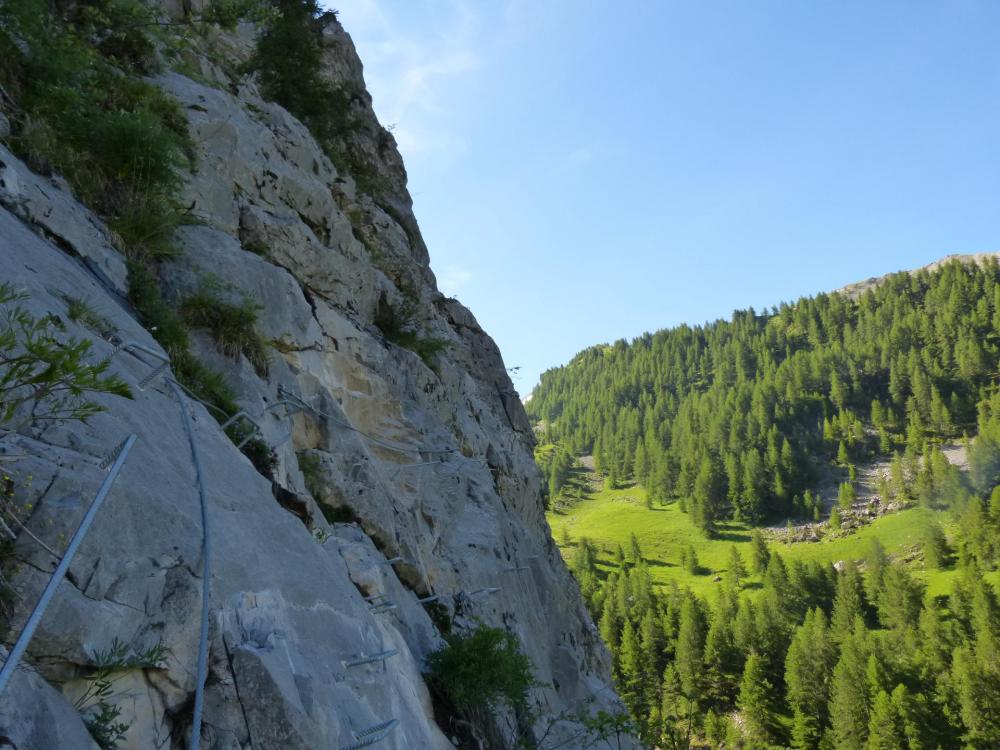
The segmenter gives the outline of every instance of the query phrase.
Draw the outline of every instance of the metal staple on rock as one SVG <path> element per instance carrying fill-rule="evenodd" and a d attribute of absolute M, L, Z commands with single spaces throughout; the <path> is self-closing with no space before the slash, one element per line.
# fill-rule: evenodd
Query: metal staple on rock
<path fill-rule="evenodd" d="M 197 670 L 196 689 L 189 746 L 190 750 L 198 750 L 200 746 L 201 724 L 204 699 L 204 687 L 207 675 L 209 612 L 211 585 L 211 539 L 208 509 L 200 457 L 194 435 L 191 416 L 184 402 L 182 391 L 171 379 L 168 382 L 179 402 L 189 442 L 197 480 L 200 503 L 203 532 L 203 545 L 201 629 Z"/>
<path fill-rule="evenodd" d="M 341 662 L 345 668 L 350 668 L 376 662 L 384 661 L 389 658 L 399 653 L 397 649 L 392 649 L 369 655 L 360 655 L 353 660 L 347 661 Z"/>
<path fill-rule="evenodd" d="M 483 588 L 479 589 L 469 592 L 468 596 L 475 596 L 479 594 L 493 594 L 501 591 L 501 587 L 491 587 L 487 588 Z"/>
<path fill-rule="evenodd" d="M 241 418 L 250 423 L 252 427 L 251 431 L 235 446 L 241 450 L 245 444 L 251 439 L 262 434 L 262 430 L 259 424 L 244 410 L 240 410 L 225 421 L 220 425 L 223 432 L 233 425 Z"/>
<path fill-rule="evenodd" d="M 108 470 L 122 452 L 128 442 L 129 437 L 126 437 L 123 441 L 114 447 L 99 464 L 99 468 L 104 471 Z"/>
<path fill-rule="evenodd" d="M 395 728 L 399 723 L 399 719 L 392 719 L 377 724 L 359 732 L 354 733 L 356 741 L 348 745 L 340 747 L 340 750 L 359 750 L 385 739 Z"/>
<path fill-rule="evenodd" d="M 69 543 L 64 553 L 16 642 L 12 648 L 0 672 L 0 694 L 5 689 L 55 593 L 88 531 L 97 513 L 102 505 L 127 458 L 129 453 L 137 438 L 136 434 L 130 434 L 121 447 L 108 475 L 104 480 Z"/>
<path fill-rule="evenodd" d="M 165 361 L 155 368 L 143 378 L 137 382 L 137 387 L 141 390 L 143 390 L 160 375 L 167 371 L 170 366 L 170 361 Z"/>

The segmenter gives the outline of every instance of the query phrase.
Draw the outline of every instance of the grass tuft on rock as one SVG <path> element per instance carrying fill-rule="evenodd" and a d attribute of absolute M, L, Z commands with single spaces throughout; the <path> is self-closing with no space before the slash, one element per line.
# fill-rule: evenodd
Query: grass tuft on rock
<path fill-rule="evenodd" d="M 261 377 L 267 376 L 270 358 L 268 344 L 255 328 L 262 307 L 248 295 L 242 294 L 239 302 L 234 304 L 223 297 L 224 289 L 218 282 L 210 280 L 204 283 L 199 291 L 182 302 L 180 309 L 182 319 L 192 327 L 206 329 L 215 341 L 219 351 L 227 356 L 235 358 L 243 355 Z"/>

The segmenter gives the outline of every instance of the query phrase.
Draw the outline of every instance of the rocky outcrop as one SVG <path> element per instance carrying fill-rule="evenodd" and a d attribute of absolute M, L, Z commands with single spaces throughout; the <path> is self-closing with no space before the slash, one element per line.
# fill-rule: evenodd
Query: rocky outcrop
<path fill-rule="evenodd" d="M 0 451 L 14 460 L 14 501 L 30 512 L 26 527 L 50 547 L 61 550 L 102 478 L 101 459 L 130 432 L 139 439 L 29 650 L 27 666 L 0 701 L 0 725 L 18 750 L 91 747 L 74 702 L 83 705 L 97 655 L 117 641 L 135 652 L 160 644 L 166 656 L 159 664 L 118 674 L 110 698 L 128 727 L 122 747 L 186 747 L 197 675 L 203 551 L 199 496 L 183 415 L 190 413 L 205 475 L 212 540 L 209 673 L 205 686 L 203 748 L 334 748 L 350 746 L 364 729 L 398 719 L 379 748 L 450 748 L 454 729 L 435 707 L 422 675 L 423 658 L 441 644 L 441 627 L 465 628 L 478 621 L 510 630 L 531 660 L 540 686 L 532 692 L 546 746 L 582 747 L 573 713 L 618 706 L 609 685 L 609 660 L 545 524 L 530 428 L 496 347 L 464 306 L 439 294 L 410 204 L 400 155 L 371 110 L 359 62 L 347 35 L 334 20 L 327 30 L 328 75 L 354 92 L 357 127 L 344 137 L 353 164 L 378 177 L 378 189 L 361 189 L 350 170 L 331 161 L 300 122 L 195 49 L 187 53 L 202 72 L 199 81 L 171 72 L 156 80 L 183 105 L 199 153 L 184 196 L 197 221 L 177 232 L 178 257 L 160 269 L 169 299 L 177 303 L 209 282 L 223 294 L 260 303 L 259 334 L 273 345 L 265 375 L 250 362 L 221 354 L 207 334 L 194 337 L 198 356 L 223 372 L 277 457 L 272 477 L 260 475 L 199 402 L 174 397 L 167 371 L 129 399 L 101 398 L 106 410 L 86 423 L 35 426 L 0 435 Z M 130 341 L 163 353 L 125 303 L 126 267 L 105 225 L 72 198 L 62 181 L 39 177 L 0 147 L 0 278 L 25 291 L 31 312 L 58 316 L 67 334 L 92 340 L 94 357 L 111 357 L 112 368 L 135 386 L 156 363 L 114 343 Z M 25 533 L 16 542 L 14 633 L 18 632 L 54 565 L 51 554 Z M 446 344 L 431 364 L 385 339 L 374 321 L 387 309 L 411 309 L 422 336 Z M 67 297 L 82 299 L 110 324 L 114 338 L 69 319 Z M 226 54 L 245 54 L 246 42 L 232 36 Z M 386 659 L 351 664 L 388 651 Z"/>
<path fill-rule="evenodd" d="M 917 273 L 921 271 L 933 272 L 945 265 L 952 262 L 981 265 L 1000 260 L 1000 252 L 987 252 L 986 253 L 964 254 L 952 254 L 912 271 L 903 271 L 903 273 Z M 835 293 L 841 294 L 852 299 L 858 299 L 866 292 L 877 287 L 894 274 L 888 274 L 878 277 L 870 277 L 866 280 L 849 284 L 835 291 Z"/>

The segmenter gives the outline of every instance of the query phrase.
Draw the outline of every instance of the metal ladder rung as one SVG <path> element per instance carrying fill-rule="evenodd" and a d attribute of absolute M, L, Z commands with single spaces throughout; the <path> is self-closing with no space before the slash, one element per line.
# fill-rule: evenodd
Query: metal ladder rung
<path fill-rule="evenodd" d="M 340 748 L 340 750 L 360 750 L 384 739 L 394 730 L 399 723 L 399 719 L 391 719 L 354 733 L 355 742 Z"/>
<path fill-rule="evenodd" d="M 362 654 L 350 661 L 342 661 L 342 665 L 346 668 L 350 668 L 376 662 L 380 662 L 398 654 L 398 650 L 394 649 L 384 651 L 370 655 L 366 655 Z"/>

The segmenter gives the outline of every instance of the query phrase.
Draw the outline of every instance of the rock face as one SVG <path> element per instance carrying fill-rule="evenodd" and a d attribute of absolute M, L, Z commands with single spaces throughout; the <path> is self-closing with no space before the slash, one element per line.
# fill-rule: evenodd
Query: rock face
<path fill-rule="evenodd" d="M 29 649 L 25 665 L 0 701 L 0 730 L 18 750 L 92 747 L 74 702 L 85 709 L 97 653 L 119 642 L 135 652 L 160 644 L 166 654 L 160 665 L 118 673 L 109 699 L 127 725 L 122 748 L 186 748 L 197 678 L 203 559 L 201 508 L 184 415 L 190 413 L 204 474 L 212 543 L 209 652 L 201 746 L 218 750 L 352 747 L 367 728 L 398 720 L 377 748 L 452 748 L 449 717 L 436 714 L 421 672 L 424 657 L 442 644 L 441 626 L 462 630 L 478 621 L 512 631 L 535 667 L 536 734 L 548 733 L 540 747 L 584 747 L 573 713 L 619 708 L 609 684 L 609 660 L 546 526 L 530 428 L 496 347 L 466 308 L 438 292 L 406 189 L 405 171 L 391 136 L 376 122 L 350 38 L 334 20 L 327 30 L 328 76 L 356 92 L 357 123 L 344 147 L 380 181 L 377 200 L 324 154 L 305 127 L 281 107 L 263 100 L 252 82 L 233 80 L 205 55 L 190 52 L 204 82 L 167 72 L 156 81 L 183 104 L 199 154 L 185 198 L 198 222 L 178 232 L 179 257 L 161 269 L 168 295 L 175 303 L 210 282 L 235 299 L 247 294 L 262 306 L 257 329 L 274 347 L 264 376 L 248 360 L 225 357 L 206 334 L 194 339 L 199 357 L 223 372 L 277 457 L 272 479 L 258 473 L 199 402 L 174 397 L 169 370 L 139 389 L 156 360 L 112 345 L 105 336 L 69 319 L 66 296 L 84 300 L 125 340 L 164 353 L 125 304 L 126 266 L 101 221 L 73 199 L 61 181 L 38 176 L 0 146 L 0 279 L 25 291 L 30 312 L 59 316 L 68 335 L 92 340 L 94 357 L 112 356 L 112 369 L 133 384 L 134 399 L 100 398 L 107 410 L 84 424 L 56 424 L 0 434 L 0 448 L 14 476 L 15 502 L 31 511 L 27 527 L 48 546 L 61 551 L 105 474 L 99 462 L 130 432 L 139 438 Z M 56 561 L 23 532 L 16 541 L 14 633 L 18 633 Z M 447 343 L 431 368 L 415 353 L 388 342 L 374 323 L 379 314 L 409 304 L 423 335 Z M 234 36 L 223 47 L 238 59 L 247 45 Z M 351 663 L 385 651 L 392 655 L 363 665 Z"/>

